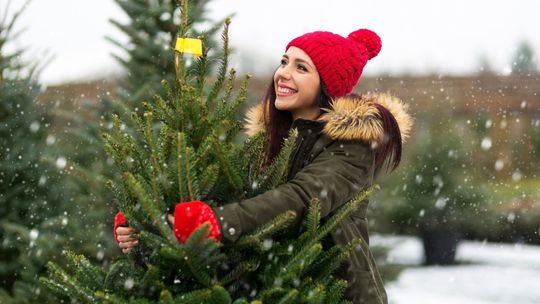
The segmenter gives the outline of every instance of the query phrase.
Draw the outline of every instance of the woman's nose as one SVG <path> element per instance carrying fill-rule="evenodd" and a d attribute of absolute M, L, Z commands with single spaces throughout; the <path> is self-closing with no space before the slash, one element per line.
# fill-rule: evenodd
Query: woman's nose
<path fill-rule="evenodd" d="M 285 66 L 283 66 L 279 68 L 278 69 L 276 72 L 276 76 L 279 78 L 285 79 L 289 80 L 291 77 L 291 73 L 289 69 L 289 65 Z"/>

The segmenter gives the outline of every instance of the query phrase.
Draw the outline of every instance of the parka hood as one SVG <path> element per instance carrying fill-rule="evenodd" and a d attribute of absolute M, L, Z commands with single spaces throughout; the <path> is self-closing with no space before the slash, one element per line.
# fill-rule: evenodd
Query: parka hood
<path fill-rule="evenodd" d="M 316 120 L 325 122 L 323 132 L 332 139 L 341 140 L 360 140 L 368 142 L 382 142 L 384 138 L 383 122 L 376 104 L 384 106 L 394 117 L 399 127 L 402 143 L 409 137 L 413 121 L 409 113 L 408 105 L 404 103 L 399 99 L 387 93 L 372 94 L 365 95 L 358 98 L 348 97 L 342 97 L 335 99 L 329 109 L 323 109 L 324 113 Z M 263 116 L 263 105 L 262 103 L 249 109 L 246 115 L 246 125 L 245 123 L 246 134 L 251 137 L 265 129 L 265 120 Z"/>

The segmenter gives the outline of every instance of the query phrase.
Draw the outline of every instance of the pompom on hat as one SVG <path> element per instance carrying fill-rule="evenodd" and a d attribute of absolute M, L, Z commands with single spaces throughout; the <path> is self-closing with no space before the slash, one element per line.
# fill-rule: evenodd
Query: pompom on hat
<path fill-rule="evenodd" d="M 351 92 L 361 76 L 364 67 L 368 60 L 376 56 L 379 52 L 381 48 L 381 40 L 377 34 L 370 30 L 364 29 L 360 29 L 349 34 L 347 38 L 341 36 L 327 31 L 319 31 L 308 33 L 293 39 L 287 45 L 286 50 L 293 46 L 302 49 L 311 59 L 315 65 L 322 80 L 328 91 L 330 97 L 334 98 L 344 96 Z"/>

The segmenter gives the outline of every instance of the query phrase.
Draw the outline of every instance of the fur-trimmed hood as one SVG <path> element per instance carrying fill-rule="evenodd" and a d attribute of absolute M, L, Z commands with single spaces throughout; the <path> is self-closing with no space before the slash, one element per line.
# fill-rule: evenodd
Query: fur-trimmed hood
<path fill-rule="evenodd" d="M 408 138 L 413 122 L 413 120 L 409 113 L 408 105 L 397 98 L 385 93 L 365 95 L 359 98 L 341 97 L 333 101 L 330 109 L 324 109 L 324 113 L 317 119 L 326 123 L 324 127 L 323 132 L 332 139 L 343 140 L 360 140 L 368 142 L 382 142 L 384 137 L 383 123 L 376 104 L 384 106 L 394 117 L 399 127 L 402 143 Z M 247 111 L 245 128 L 247 136 L 253 136 L 265 129 L 265 120 L 263 117 L 263 104 L 258 104 Z"/>

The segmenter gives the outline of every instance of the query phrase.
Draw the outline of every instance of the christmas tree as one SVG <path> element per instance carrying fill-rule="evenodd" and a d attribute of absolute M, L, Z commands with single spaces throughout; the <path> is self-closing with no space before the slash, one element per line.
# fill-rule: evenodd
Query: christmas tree
<path fill-rule="evenodd" d="M 100 133 L 103 127 L 112 127 L 112 113 L 123 115 L 132 111 L 139 111 L 142 107 L 134 102 L 134 95 L 143 98 L 151 95 L 155 88 L 161 88 L 160 79 L 174 79 L 175 75 L 171 47 L 174 43 L 180 20 L 179 15 L 180 8 L 175 1 L 153 1 L 125 0 L 116 2 L 130 19 L 125 24 L 115 21 L 110 21 L 128 36 L 130 43 L 122 44 L 110 39 L 124 51 L 127 56 L 116 56 L 126 69 L 126 75 L 119 80 L 123 87 L 120 92 L 112 94 L 120 97 L 112 101 L 110 92 L 102 89 L 98 103 L 90 102 L 82 102 L 78 104 L 71 100 L 65 100 L 69 103 L 50 102 L 45 104 L 54 119 L 48 142 L 51 152 L 44 156 L 49 163 L 57 166 L 63 178 L 62 183 L 67 204 L 76 207 L 62 216 L 61 225 L 63 229 L 48 238 L 67 240 L 83 249 L 86 256 L 90 256 L 92 261 L 106 264 L 118 253 L 110 236 L 112 210 L 117 208 L 110 203 L 114 199 L 113 194 L 106 188 L 105 183 L 108 179 L 116 180 L 120 178 L 119 173 L 107 169 L 113 164 L 112 158 L 107 156 L 101 141 Z M 190 2 L 191 25 L 198 28 L 202 22 L 209 22 L 205 16 L 207 1 Z M 209 37 L 206 41 L 208 45 L 214 45 L 213 31 L 208 31 Z M 90 241 L 87 233 L 90 229 L 94 232 L 91 236 L 96 238 Z M 50 250 L 57 252 L 67 246 L 63 245 Z M 199 32 L 190 29 L 190 33 L 195 35 Z"/>
<path fill-rule="evenodd" d="M 51 276 L 41 281 L 60 295 L 79 302 L 136 303 L 164 302 L 169 303 L 335 303 L 342 302 L 342 294 L 347 282 L 334 278 L 333 273 L 359 244 L 359 239 L 346 246 L 323 249 L 322 240 L 369 195 L 369 191 L 358 196 L 341 208 L 329 219 L 321 225 L 319 202 L 314 198 L 305 219 L 299 219 L 293 211 L 284 213 L 255 231 L 242 237 L 233 244 L 222 244 L 208 237 L 211 227 L 207 224 L 202 225 L 182 245 L 178 242 L 165 216 L 178 202 L 201 200 L 216 208 L 227 203 L 251 197 L 284 183 L 290 153 L 295 145 L 296 131 L 292 130 L 276 159 L 267 167 L 261 166 L 266 135 L 262 131 L 241 145 L 234 144 L 243 125 L 234 118 L 245 99 L 248 76 L 244 80 L 239 90 L 235 88 L 235 71 L 228 69 L 228 19 L 224 26 L 222 54 L 216 77 L 210 77 L 208 66 L 210 48 L 203 41 L 199 56 L 195 60 L 188 53 L 196 53 L 199 40 L 186 37 L 190 27 L 187 0 L 181 3 L 182 16 L 179 31 L 180 42 L 175 57 L 176 82 L 163 81 L 164 96 L 155 96 L 152 102 L 144 102 L 144 113 L 133 111 L 129 120 L 115 116 L 113 130 L 104 134 L 105 147 L 123 177 L 119 182 L 110 182 L 110 187 L 116 195 L 119 209 L 125 213 L 130 225 L 135 228 L 141 241 L 139 246 L 125 257 L 121 257 L 106 270 L 93 266 L 84 256 L 69 252 L 65 253 L 72 263 L 67 270 L 50 263 Z"/>
<path fill-rule="evenodd" d="M 114 55 L 126 69 L 126 75 L 120 79 L 121 89 L 113 94 L 119 97 L 112 101 L 110 91 L 100 88 L 100 102 L 83 102 L 78 105 L 52 103 L 48 105 L 54 118 L 54 126 L 60 135 L 51 134 L 56 146 L 62 147 L 61 151 L 50 157 L 49 162 L 54 163 L 60 158 L 70 170 L 66 172 L 68 182 L 79 188 L 71 192 L 70 197 L 79 204 L 91 205 L 92 216 L 85 215 L 85 221 L 100 230 L 100 234 L 110 230 L 109 225 L 111 218 L 109 202 L 113 199 L 112 194 L 104 185 L 106 180 L 120 178 L 117 174 L 106 169 L 114 163 L 100 144 L 101 127 L 112 127 L 112 114 L 116 113 L 121 115 L 142 109 L 135 101 L 148 99 L 156 92 L 164 92 L 159 81 L 175 79 L 174 62 L 171 49 L 174 45 L 180 21 L 179 14 L 180 9 L 176 1 L 157 1 L 120 0 L 116 2 L 129 18 L 125 24 L 111 19 L 112 24 L 119 28 L 129 39 L 129 43 L 122 43 L 110 38 L 111 42 L 121 48 L 125 56 Z M 205 17 L 207 1 L 190 2 L 190 20 L 192 26 L 197 27 L 209 20 Z M 205 41 L 210 45 L 215 45 L 213 39 L 209 38 Z M 197 36 L 198 32 L 190 29 L 190 34 Z M 210 38 L 214 34 L 215 29 L 208 32 Z M 112 255 L 106 252 L 104 259 L 106 260 Z M 222 22 L 211 26 L 217 29 Z"/>

